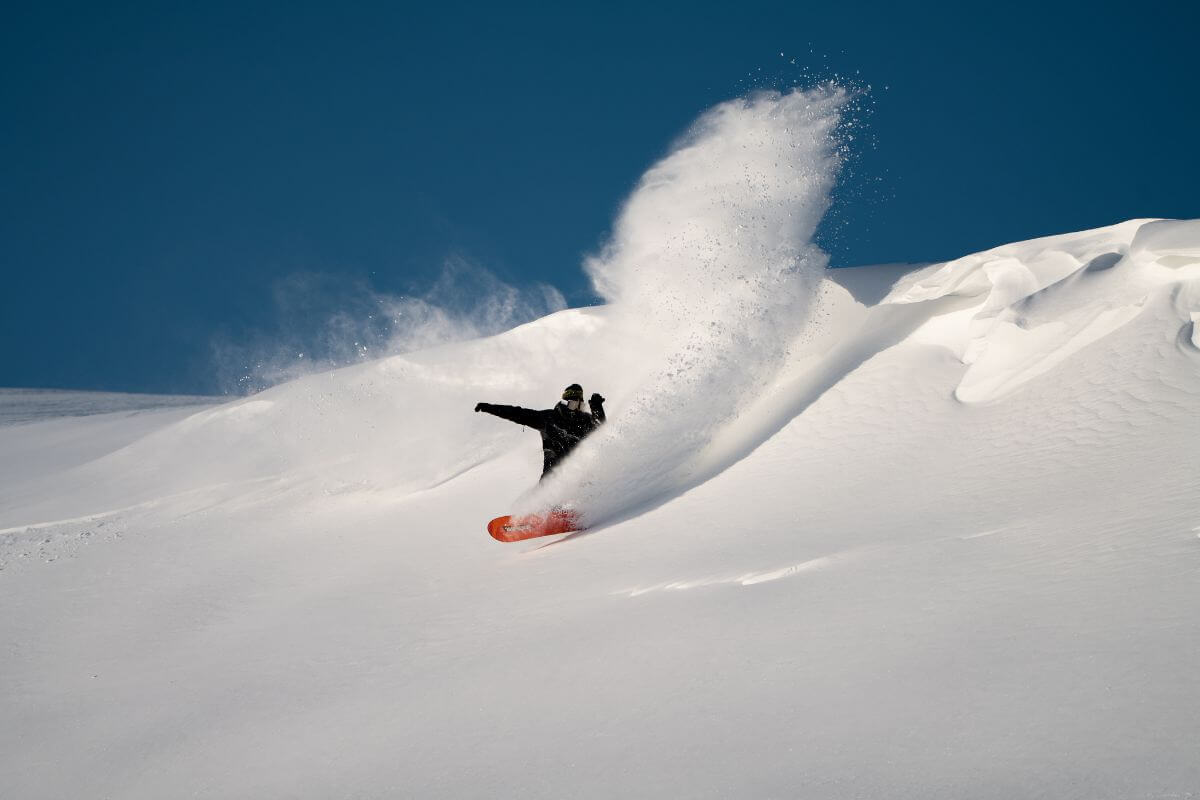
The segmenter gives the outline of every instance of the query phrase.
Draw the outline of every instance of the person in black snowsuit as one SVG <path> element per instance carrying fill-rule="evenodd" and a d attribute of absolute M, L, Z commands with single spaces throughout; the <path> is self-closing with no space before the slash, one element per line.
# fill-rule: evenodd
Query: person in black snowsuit
<path fill-rule="evenodd" d="M 562 401 L 550 409 L 536 410 L 515 406 L 478 403 L 475 407 L 476 412 L 486 412 L 521 425 L 537 429 L 541 434 L 544 456 L 542 479 L 559 463 L 587 436 L 605 421 L 604 398 L 595 392 L 588 400 L 590 413 L 582 411 L 583 391 L 579 384 L 572 384 L 565 389 L 562 395 Z"/>

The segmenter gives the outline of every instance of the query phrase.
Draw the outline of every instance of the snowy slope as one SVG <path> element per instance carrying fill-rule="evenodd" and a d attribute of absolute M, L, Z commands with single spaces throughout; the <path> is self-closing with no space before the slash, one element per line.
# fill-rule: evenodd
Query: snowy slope
<path fill-rule="evenodd" d="M 1019 243 L 916 270 L 830 271 L 807 241 L 832 183 L 828 124 L 841 100 L 796 94 L 719 107 L 645 179 L 619 218 L 613 244 L 589 266 L 608 304 L 564 311 L 502 334 L 318 374 L 181 418 L 161 417 L 115 451 L 70 457 L 104 422 L 99 416 L 56 422 L 72 429 L 58 468 L 0 485 L 0 669 L 0 797 L 195 797 L 1186 797 L 1199 792 L 1200 508 L 1195 454 L 1200 435 L 1200 222 L 1144 221 Z M 545 407 L 571 381 L 608 396 L 610 422 L 540 488 L 537 435 L 470 409 L 479 400 Z M 595 525 L 588 533 L 507 546 L 486 537 L 486 519 L 513 508 L 570 501 Z M 0 428 L 0 452 L 12 448 L 28 425 Z"/>

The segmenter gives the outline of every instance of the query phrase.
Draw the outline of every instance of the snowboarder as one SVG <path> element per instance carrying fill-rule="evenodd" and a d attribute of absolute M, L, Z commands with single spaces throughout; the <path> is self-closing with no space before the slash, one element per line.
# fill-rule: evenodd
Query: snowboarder
<path fill-rule="evenodd" d="M 572 384 L 563 391 L 562 401 L 550 409 L 536 410 L 515 406 L 478 403 L 475 407 L 476 412 L 482 411 L 516 423 L 536 429 L 541 433 L 544 458 L 542 479 L 587 436 L 605 421 L 604 398 L 596 392 L 592 394 L 588 402 L 590 413 L 582 411 L 583 391 L 579 384 Z"/>

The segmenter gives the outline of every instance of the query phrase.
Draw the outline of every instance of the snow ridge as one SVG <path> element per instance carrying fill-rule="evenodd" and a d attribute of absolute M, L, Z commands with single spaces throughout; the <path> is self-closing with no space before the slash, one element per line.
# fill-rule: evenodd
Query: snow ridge
<path fill-rule="evenodd" d="M 1165 292 L 1171 294 L 1185 330 L 1179 331 L 1183 341 L 1191 341 L 1194 334 L 1195 293 L 1200 272 L 1200 223 L 1193 221 L 1132 221 L 1108 228 L 1008 245 L 928 268 L 907 279 L 882 302 L 896 304 L 923 302 L 947 296 L 983 298 L 981 304 L 938 324 L 961 328 L 941 339 L 968 367 L 954 393 L 964 403 L 992 403 L 1015 391 L 1038 376 L 1047 373 L 1079 350 L 1122 328 L 1141 314 L 1148 302 Z"/>

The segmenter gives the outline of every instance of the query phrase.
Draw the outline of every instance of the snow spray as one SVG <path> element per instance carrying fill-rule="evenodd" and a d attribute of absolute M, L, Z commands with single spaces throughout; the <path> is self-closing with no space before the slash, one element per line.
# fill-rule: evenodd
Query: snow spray
<path fill-rule="evenodd" d="M 596 524 L 674 495 L 693 483 L 697 454 L 777 374 L 793 341 L 811 320 L 827 256 L 810 241 L 827 208 L 841 161 L 837 129 L 848 98 L 844 89 L 830 86 L 805 91 L 765 92 L 722 103 L 703 114 L 666 157 L 644 175 L 619 214 L 609 244 L 585 265 L 597 292 L 608 302 L 613 318 L 608 337 L 622 349 L 612 355 L 631 384 L 620 407 L 610 408 L 610 422 L 587 440 L 563 465 L 518 503 L 520 513 L 560 505 L 572 507 L 585 524 Z"/>

